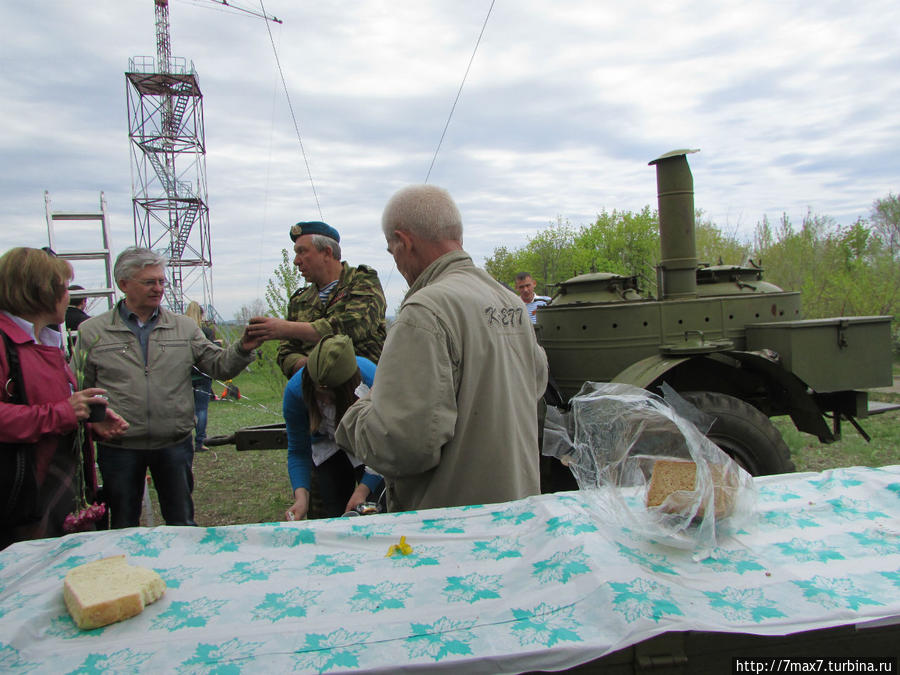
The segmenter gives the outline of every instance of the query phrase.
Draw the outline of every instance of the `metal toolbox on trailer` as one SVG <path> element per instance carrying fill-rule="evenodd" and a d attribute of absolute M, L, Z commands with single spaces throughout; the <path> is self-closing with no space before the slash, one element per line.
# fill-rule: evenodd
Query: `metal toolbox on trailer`
<path fill-rule="evenodd" d="M 891 316 L 870 316 L 788 321 L 750 324 L 746 326 L 746 348 L 749 352 L 768 348 L 778 353 L 786 370 L 790 370 L 817 393 L 888 386 L 892 383 Z"/>

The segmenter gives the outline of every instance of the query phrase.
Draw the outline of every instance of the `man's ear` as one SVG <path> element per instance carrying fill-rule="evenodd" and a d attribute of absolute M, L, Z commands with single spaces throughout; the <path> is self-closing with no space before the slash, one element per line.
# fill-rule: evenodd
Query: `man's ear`
<path fill-rule="evenodd" d="M 126 290 L 125 285 L 125 281 L 123 280 L 117 280 L 116 283 L 119 289 L 120 289 L 124 294 Z"/>
<path fill-rule="evenodd" d="M 395 230 L 394 235 L 396 239 L 400 240 L 408 251 L 412 251 L 414 241 L 412 236 L 407 231 L 401 230 Z"/>

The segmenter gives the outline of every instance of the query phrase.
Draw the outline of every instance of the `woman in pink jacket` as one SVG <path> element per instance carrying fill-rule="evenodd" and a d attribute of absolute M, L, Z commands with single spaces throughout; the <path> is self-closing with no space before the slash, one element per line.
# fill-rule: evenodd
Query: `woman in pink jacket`
<path fill-rule="evenodd" d="M 68 286 L 73 274 L 70 264 L 46 249 L 13 248 L 0 257 L 0 550 L 16 541 L 61 535 L 68 531 L 93 528 L 103 509 L 98 506 L 87 507 L 94 501 L 97 487 L 90 433 L 106 438 L 121 435 L 129 425 L 108 407 L 104 420 L 79 433 L 79 426 L 90 414 L 89 404 L 102 402 L 103 389 L 93 388 L 77 391 L 76 380 L 65 360 L 59 327 L 64 320 L 69 299 Z"/>

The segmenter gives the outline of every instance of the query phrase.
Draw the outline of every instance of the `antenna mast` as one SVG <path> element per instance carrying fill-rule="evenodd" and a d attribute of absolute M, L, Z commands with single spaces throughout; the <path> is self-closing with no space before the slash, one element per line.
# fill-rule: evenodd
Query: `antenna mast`
<path fill-rule="evenodd" d="M 169 73 L 169 64 L 171 56 L 171 49 L 169 31 L 168 4 L 168 0 L 155 0 L 156 33 L 157 51 L 157 59 L 159 66 L 159 72 L 165 73 Z"/>
<path fill-rule="evenodd" d="M 133 210 L 136 245 L 152 249 L 169 257 L 165 303 L 172 311 L 183 312 L 188 292 L 208 309 L 213 306 L 209 215 L 207 203 L 206 157 L 202 92 L 192 62 L 189 69 L 185 58 L 171 57 L 168 0 L 154 0 L 157 54 L 155 65 L 153 57 L 132 57 L 126 74 L 129 136 L 131 143 Z"/>
<path fill-rule="evenodd" d="M 184 58 L 171 56 L 168 0 L 154 0 L 156 39 L 156 63 L 152 57 L 134 57 L 129 60 L 126 85 L 132 165 L 132 184 L 135 243 L 168 256 L 166 303 L 172 311 L 183 312 L 187 293 L 201 301 L 209 316 L 213 316 L 212 264 L 207 185 L 203 99 L 195 69 Z M 225 0 L 210 0 L 264 20 L 282 23 L 275 17 L 231 5 Z"/>

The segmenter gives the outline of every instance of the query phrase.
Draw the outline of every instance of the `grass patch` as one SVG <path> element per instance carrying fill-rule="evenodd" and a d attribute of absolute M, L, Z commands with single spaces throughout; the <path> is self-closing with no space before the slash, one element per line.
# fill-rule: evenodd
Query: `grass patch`
<path fill-rule="evenodd" d="M 198 524 L 206 526 L 280 521 L 293 500 L 287 469 L 287 450 L 237 451 L 234 445 L 211 447 L 210 452 L 196 453 L 194 462 L 195 482 L 195 518 Z M 281 411 L 282 395 L 286 380 L 275 362 L 275 342 L 265 343 L 262 356 L 234 380 L 243 398 L 210 401 L 207 436 L 227 435 L 243 427 L 283 422 Z M 214 393 L 221 394 L 224 387 L 214 382 Z"/>
<path fill-rule="evenodd" d="M 790 419 L 785 417 L 772 420 L 791 450 L 791 454 L 798 471 L 821 471 L 835 467 L 858 466 L 875 467 L 900 464 L 900 411 L 892 411 L 857 420 L 871 439 L 869 443 L 849 422 L 841 421 L 841 440 L 831 444 L 822 444 L 814 436 L 797 431 Z M 900 403 L 900 393 L 876 391 L 869 394 L 871 400 L 892 403 Z M 895 363 L 893 369 L 894 377 L 900 375 L 900 364 Z"/>
<path fill-rule="evenodd" d="M 890 412 L 859 421 L 864 430 L 871 436 L 871 442 L 867 442 L 849 423 L 841 422 L 841 440 L 831 444 L 821 444 L 816 437 L 797 431 L 789 417 L 773 420 L 791 450 L 792 458 L 798 471 L 821 471 L 832 468 L 851 466 L 864 466 L 875 467 L 900 464 L 900 412 Z"/>

